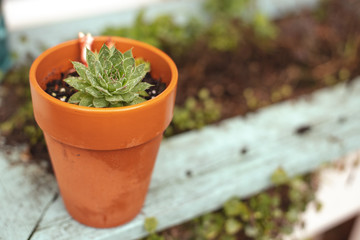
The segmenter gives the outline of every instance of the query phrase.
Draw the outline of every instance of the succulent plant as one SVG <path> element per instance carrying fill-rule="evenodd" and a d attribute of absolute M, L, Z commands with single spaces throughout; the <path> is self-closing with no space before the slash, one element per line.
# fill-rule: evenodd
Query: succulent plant
<path fill-rule="evenodd" d="M 63 80 L 78 91 L 70 97 L 68 102 L 82 106 L 102 108 L 107 107 L 117 107 L 137 104 L 146 100 L 142 97 L 147 95 L 146 91 L 151 85 L 141 81 L 145 78 L 146 73 L 150 71 L 150 64 L 142 60 L 135 61 L 132 53 L 132 49 L 122 53 L 114 47 L 109 48 L 104 44 L 98 54 L 87 49 L 86 54 L 87 67 L 83 64 L 79 62 L 73 61 L 73 65 L 79 76 L 77 77 L 69 77 Z"/>

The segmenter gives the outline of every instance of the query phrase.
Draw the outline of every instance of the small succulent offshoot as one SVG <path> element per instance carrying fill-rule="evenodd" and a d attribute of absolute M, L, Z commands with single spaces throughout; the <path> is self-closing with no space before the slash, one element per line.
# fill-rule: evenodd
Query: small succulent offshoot
<path fill-rule="evenodd" d="M 140 59 L 135 60 L 132 53 L 132 49 L 122 53 L 113 46 L 109 48 L 105 43 L 97 54 L 87 49 L 86 54 L 86 62 L 88 66 L 76 61 L 72 62 L 75 69 L 79 76 L 77 77 L 69 77 L 63 80 L 78 91 L 70 97 L 68 102 L 82 106 L 101 108 L 110 107 L 116 107 L 132 105 L 146 101 L 143 97 L 147 96 L 146 90 L 152 85 L 141 81 L 145 78 L 146 73 L 150 71 L 150 63 Z"/>
<path fill-rule="evenodd" d="M 80 32 L 79 31 L 78 37 L 80 46 L 81 56 L 81 62 L 86 66 L 87 66 L 86 57 L 86 51 L 87 49 L 92 50 L 92 44 L 94 40 L 94 39 L 90 33 L 89 33 L 85 35 L 84 33 Z"/>

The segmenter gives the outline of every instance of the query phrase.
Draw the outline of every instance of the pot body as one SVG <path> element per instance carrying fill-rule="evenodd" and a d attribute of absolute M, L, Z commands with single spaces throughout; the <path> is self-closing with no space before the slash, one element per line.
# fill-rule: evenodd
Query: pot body
<path fill-rule="evenodd" d="M 46 51 L 35 60 L 30 70 L 30 84 L 35 118 L 38 124 L 43 131 L 62 197 L 66 208 L 72 217 L 83 224 L 100 228 L 117 226 L 127 222 L 134 218 L 142 208 L 150 181 L 152 172 L 163 133 L 172 118 L 177 82 L 177 70 L 175 65 L 169 57 L 161 51 L 149 45 L 133 40 L 116 37 L 111 38 L 117 48 L 123 52 L 131 48 L 135 57 L 142 57 L 151 63 L 152 75 L 156 78 L 160 78 L 167 84 L 167 88 L 158 97 L 139 104 L 126 107 L 100 109 L 96 108 L 83 107 L 63 102 L 45 93 L 46 83 L 59 77 L 61 73 L 72 67 L 71 61 L 79 61 L 80 52 L 78 40 L 69 41 L 54 47 Z M 96 37 L 93 46 L 95 50 L 99 50 L 109 37 Z"/>

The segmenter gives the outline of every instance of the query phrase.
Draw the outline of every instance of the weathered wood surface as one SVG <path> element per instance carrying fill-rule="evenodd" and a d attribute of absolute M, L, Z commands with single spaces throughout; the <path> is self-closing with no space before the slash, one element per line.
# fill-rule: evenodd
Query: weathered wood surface
<path fill-rule="evenodd" d="M 143 228 L 144 218 L 154 216 L 159 220 L 159 230 L 183 222 L 206 212 L 217 209 L 229 198 L 233 196 L 245 197 L 260 191 L 269 186 L 269 177 L 276 168 L 281 166 L 291 175 L 304 173 L 312 170 L 327 162 L 333 161 L 360 148 L 360 78 L 349 85 L 342 85 L 319 91 L 312 96 L 271 106 L 260 111 L 246 116 L 233 118 L 216 125 L 207 127 L 199 131 L 190 132 L 167 140 L 162 143 L 146 202 L 142 212 L 131 222 L 121 227 L 110 229 L 96 229 L 84 226 L 71 219 L 65 210 L 60 196 L 53 202 L 55 190 L 53 178 L 43 174 L 37 177 L 49 183 L 38 188 L 36 184 L 32 183 L 29 176 L 24 173 L 29 166 L 16 165 L 12 166 L 2 160 L 0 166 L 0 183 L 1 211 L 0 226 L 5 226 L 5 230 L 0 231 L 0 239 L 27 239 L 37 222 L 39 223 L 30 240 L 51 239 L 136 239 L 146 234 Z M 301 135 L 295 133 L 299 128 L 310 129 Z M 9 195 L 17 193 L 17 198 Z"/>
<path fill-rule="evenodd" d="M 27 165 L 20 161 L 18 152 L 12 153 L 11 155 L 1 152 L 0 155 L 0 240 L 7 240 L 28 239 L 34 230 L 42 214 L 44 214 L 47 208 L 54 198 L 57 193 L 57 187 L 53 176 L 47 174 L 45 170 L 38 166 L 31 164 Z"/>

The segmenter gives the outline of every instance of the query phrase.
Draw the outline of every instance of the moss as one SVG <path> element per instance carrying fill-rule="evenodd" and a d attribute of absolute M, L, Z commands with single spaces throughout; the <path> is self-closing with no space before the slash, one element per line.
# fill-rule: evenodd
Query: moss
<path fill-rule="evenodd" d="M 12 69 L 4 76 L 3 87 L 6 96 L 10 97 L 15 97 L 20 101 L 17 103 L 9 103 L 11 107 L 8 107 L 7 111 L 14 111 L 8 114 L 10 115 L 0 124 L 0 131 L 2 135 L 12 138 L 11 136 L 23 139 L 19 141 L 26 141 L 30 146 L 34 145 L 38 143 L 44 144 L 42 132 L 35 122 L 34 118 L 28 77 L 29 68 L 28 64 L 23 66 L 16 66 Z M 8 141 L 12 141 L 11 139 L 7 139 Z M 16 109 L 15 111 L 12 110 Z"/>
<path fill-rule="evenodd" d="M 234 196 L 224 203 L 223 208 L 217 211 L 205 214 L 189 222 L 177 227 L 187 231 L 187 239 L 208 240 L 215 240 L 251 238 L 255 240 L 268 240 L 266 239 L 281 240 L 286 235 L 291 234 L 295 226 L 299 225 L 302 226 L 301 215 L 305 210 L 309 203 L 312 202 L 318 206 L 322 205 L 315 199 L 316 183 L 317 178 L 316 174 L 292 177 L 290 178 L 282 168 L 278 168 L 272 175 L 270 179 L 275 186 L 246 199 L 240 199 Z M 156 234 L 152 233 L 158 237 L 162 237 L 166 236 L 166 239 L 183 239 L 181 238 L 172 238 L 170 230 L 165 232 Z"/>
<path fill-rule="evenodd" d="M 189 97 L 185 102 L 184 106 L 175 106 L 173 119 L 170 125 L 165 132 L 165 136 L 169 137 L 177 133 L 188 131 L 194 129 L 199 129 L 211 123 L 213 123 L 220 119 L 221 115 L 221 109 L 220 105 L 216 103 L 211 97 L 209 91 L 204 88 L 198 92 L 197 97 Z"/>

